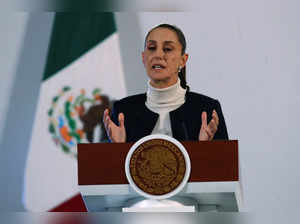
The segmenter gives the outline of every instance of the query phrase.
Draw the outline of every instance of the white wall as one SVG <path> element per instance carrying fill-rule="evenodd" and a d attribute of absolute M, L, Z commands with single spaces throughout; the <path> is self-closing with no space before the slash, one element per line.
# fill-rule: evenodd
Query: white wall
<path fill-rule="evenodd" d="M 143 38 L 141 35 L 140 26 L 139 22 L 138 15 L 134 13 L 115 13 L 115 19 L 119 36 L 122 62 L 125 76 L 125 82 L 128 95 L 145 92 L 147 86 L 146 84 L 148 79 L 144 73 L 144 68 L 141 62 L 141 53 L 143 42 Z"/>
<path fill-rule="evenodd" d="M 187 78 L 192 91 L 200 92 L 220 100 L 226 120 L 230 138 L 239 140 L 240 160 L 241 164 L 246 210 L 256 212 L 267 212 L 278 211 L 277 214 L 281 214 L 299 207 L 300 197 L 298 190 L 300 186 L 299 172 L 297 170 L 300 159 L 298 135 L 299 131 L 300 97 L 299 82 L 300 62 L 300 27 L 298 23 L 300 16 L 297 9 L 300 9 L 300 3 L 296 1 L 238 1 L 232 0 L 214 4 L 207 1 L 198 8 L 196 12 L 168 13 L 138 13 L 142 39 L 151 27 L 161 23 L 177 24 L 185 33 L 188 45 L 187 50 L 190 56 L 187 67 Z M 138 42 L 135 47 L 138 51 L 142 51 L 142 45 Z M 128 14 L 120 13 L 124 24 Z M 138 58 L 137 67 L 141 63 Z"/>
<path fill-rule="evenodd" d="M 45 65 L 46 57 L 53 19 L 53 13 L 19 13 L 8 12 L 0 15 L 0 28 L 1 32 L 0 39 L 1 78 L 0 95 L 1 99 L 0 130 L 0 199 L 0 211 L 24 211 L 22 200 L 24 170 L 32 127 L 40 85 Z"/>
<path fill-rule="evenodd" d="M 1 51 L 0 56 L 1 65 L 0 70 L 0 122 L 0 142 L 1 144 L 2 135 L 5 124 L 6 116 L 7 112 L 11 94 L 13 82 L 15 81 L 16 68 L 18 61 L 24 38 L 26 25 L 28 20 L 28 13 L 23 13 L 1 12 L 0 17 L 0 29 L 1 33 L 0 38 L 0 47 Z"/>
<path fill-rule="evenodd" d="M 14 196 L 20 197 L 21 194 L 18 186 L 8 184 L 12 181 L 7 181 L 8 176 L 15 173 L 8 169 L 7 163 L 9 162 L 13 165 L 16 160 L 13 159 L 19 155 L 23 156 L 22 152 L 16 155 L 10 154 L 10 147 L 4 149 L 2 142 L 8 137 L 5 134 L 6 127 L 10 125 L 5 121 L 7 121 L 9 109 L 13 102 L 12 98 L 17 69 L 22 49 L 29 15 L 27 13 L 7 12 L 3 11 L 0 15 L 0 29 L 1 33 L 0 38 L 0 59 L 1 63 L 0 70 L 0 139 L 0 179 L 1 177 L 0 186 L 0 196 L 1 200 L 0 205 L 0 211 L 3 210 L 14 204 L 10 211 L 18 210 L 22 212 L 21 198 L 11 203 L 7 202 L 10 196 L 12 200 L 17 198 Z M 12 140 L 16 142 L 17 136 L 12 136 Z M 19 177 L 15 177 L 17 179 L 21 182 L 23 180 Z M 16 172 L 23 172 L 20 169 Z M 18 168 L 18 165 L 14 166 Z M 12 180 L 13 177 L 9 179 Z"/>

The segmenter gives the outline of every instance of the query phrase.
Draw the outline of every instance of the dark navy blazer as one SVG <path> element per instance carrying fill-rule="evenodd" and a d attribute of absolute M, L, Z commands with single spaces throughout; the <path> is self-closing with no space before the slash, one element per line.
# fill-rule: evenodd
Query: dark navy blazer
<path fill-rule="evenodd" d="M 177 109 L 170 112 L 171 127 L 174 138 L 180 141 L 191 140 L 195 141 L 198 140 L 199 133 L 202 122 L 201 117 L 202 112 L 206 110 L 208 123 L 211 119 L 213 109 L 215 109 L 219 118 L 219 124 L 218 129 L 214 137 L 214 140 L 228 140 L 228 134 L 220 103 L 216 100 L 204 95 L 192 92 L 187 92 L 186 94 L 185 103 Z M 123 112 L 125 117 L 124 121 L 126 130 L 126 135 L 127 137 L 126 142 L 134 142 L 143 137 L 151 134 L 160 114 L 153 112 L 147 108 L 145 104 L 146 100 L 146 93 L 127 97 L 115 102 L 112 111 L 112 120 L 119 126 L 118 117 L 119 113 Z"/>

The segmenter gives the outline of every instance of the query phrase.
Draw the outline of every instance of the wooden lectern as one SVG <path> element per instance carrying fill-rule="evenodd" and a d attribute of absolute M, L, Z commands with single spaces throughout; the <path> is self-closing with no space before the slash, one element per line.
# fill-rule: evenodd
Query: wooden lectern
<path fill-rule="evenodd" d="M 182 191 L 176 196 L 181 197 L 190 198 L 197 201 L 199 206 L 197 210 L 204 211 L 201 207 L 217 206 L 217 211 L 242 211 L 242 193 L 239 175 L 238 150 L 238 140 L 232 140 L 230 141 L 199 141 L 201 142 L 187 141 L 181 142 L 186 149 L 190 157 L 191 163 L 191 173 L 188 183 Z M 121 211 L 124 206 L 130 201 L 140 196 L 129 186 L 125 173 L 125 160 L 128 152 L 133 143 L 95 143 L 91 144 L 78 144 L 78 181 L 79 189 L 85 202 L 86 206 L 89 211 Z"/>

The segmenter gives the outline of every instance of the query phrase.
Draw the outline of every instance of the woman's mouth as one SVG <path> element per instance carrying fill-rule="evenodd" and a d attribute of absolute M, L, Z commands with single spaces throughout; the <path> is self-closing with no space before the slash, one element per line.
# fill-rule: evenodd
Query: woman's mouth
<path fill-rule="evenodd" d="M 152 64 L 152 69 L 159 70 L 163 69 L 166 67 L 160 64 L 154 64 L 153 66 Z"/>

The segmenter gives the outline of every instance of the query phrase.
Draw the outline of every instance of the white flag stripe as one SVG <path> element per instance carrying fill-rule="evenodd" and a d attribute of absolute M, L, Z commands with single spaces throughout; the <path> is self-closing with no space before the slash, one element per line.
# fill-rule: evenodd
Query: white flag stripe
<path fill-rule="evenodd" d="M 101 88 L 101 94 L 107 95 L 112 99 L 118 99 L 126 96 L 126 91 L 120 53 L 118 34 L 115 33 L 109 37 L 68 66 L 61 70 L 56 74 L 42 83 L 38 105 L 38 108 L 34 125 L 29 154 L 26 166 L 25 180 L 24 199 L 25 206 L 28 210 L 40 212 L 41 211 L 46 211 L 60 204 L 79 192 L 77 185 L 77 161 L 72 157 L 64 153 L 59 146 L 55 144 L 48 129 L 49 121 L 48 111 L 52 104 L 52 100 L 54 96 L 58 95 L 60 90 L 65 86 L 70 86 L 73 92 L 79 93 L 83 87 L 89 94 L 94 88 Z"/>

